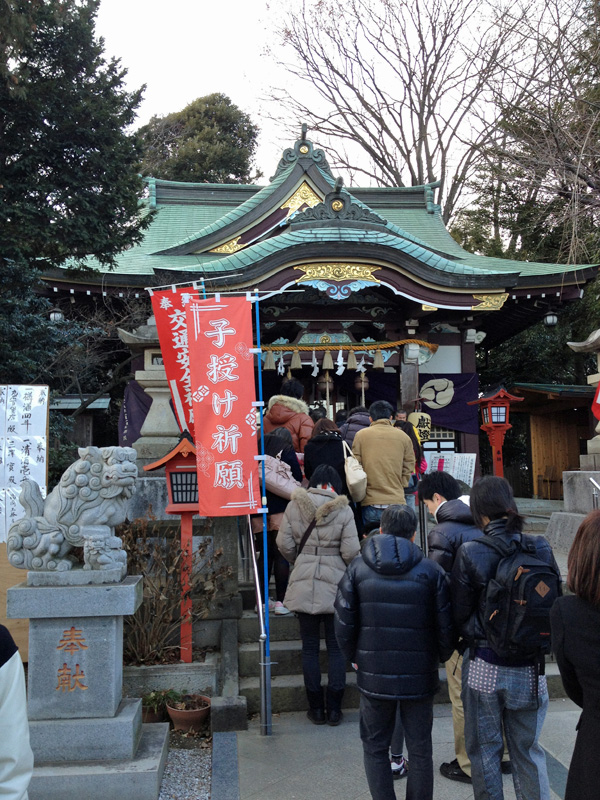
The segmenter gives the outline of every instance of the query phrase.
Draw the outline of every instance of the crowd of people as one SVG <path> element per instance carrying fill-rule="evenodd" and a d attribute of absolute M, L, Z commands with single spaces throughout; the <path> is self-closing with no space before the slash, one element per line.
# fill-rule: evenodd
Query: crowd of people
<path fill-rule="evenodd" d="M 356 669 L 360 700 L 360 729 L 367 780 L 373 800 L 395 800 L 394 778 L 407 776 L 406 800 L 433 798 L 433 697 L 439 689 L 438 666 L 445 663 L 452 713 L 456 758 L 439 766 L 442 776 L 472 785 L 475 800 L 503 800 L 502 773 L 512 773 L 517 799 L 550 800 L 545 754 L 538 741 L 549 702 L 543 663 L 552 639 L 568 695 L 583 708 L 574 757 L 565 800 L 591 799 L 599 768 L 591 753 L 599 714 L 600 592 L 600 512 L 591 513 L 579 530 L 569 557 L 568 586 L 575 596 L 561 597 L 560 573 L 548 542 L 541 536 L 527 536 L 509 484 L 502 478 L 488 476 L 477 480 L 468 497 L 462 494 L 460 484 L 446 472 L 427 473 L 419 440 L 411 425 L 386 400 L 353 409 L 334 422 L 319 410 L 311 415 L 302 400 L 302 384 L 291 378 L 269 404 L 264 427 L 272 438 L 283 425 L 291 434 L 293 447 L 279 451 L 297 474 L 303 459 L 304 483 L 278 504 L 269 502 L 269 532 L 276 544 L 268 558 L 283 558 L 291 570 L 286 587 L 276 581 L 276 613 L 297 613 L 302 641 L 302 663 L 310 721 L 317 725 L 340 725 L 348 661 Z M 366 490 L 360 503 L 354 503 L 346 482 L 344 442 L 366 472 Z M 435 521 L 427 536 L 427 555 L 415 543 L 417 519 L 411 497 L 424 504 Z M 328 656 L 328 683 L 323 690 L 319 662 L 320 633 L 323 627 Z M 511 580 L 521 593 L 515 602 Z"/>

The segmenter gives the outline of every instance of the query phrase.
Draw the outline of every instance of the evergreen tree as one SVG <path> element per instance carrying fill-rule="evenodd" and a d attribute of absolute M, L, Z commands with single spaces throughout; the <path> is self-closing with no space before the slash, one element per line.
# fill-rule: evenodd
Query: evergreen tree
<path fill-rule="evenodd" d="M 223 94 L 213 93 L 192 102 L 181 111 L 162 117 L 155 116 L 139 131 L 143 145 L 142 173 L 147 175 L 168 180 L 217 183 L 248 183 L 261 175 L 250 176 L 257 143 L 258 129 L 252 122 L 249 116 L 243 112 Z"/>
<path fill-rule="evenodd" d="M 138 173 L 139 151 L 136 137 L 125 132 L 141 99 L 141 90 L 130 94 L 123 89 L 125 72 L 115 60 L 105 61 L 102 41 L 95 38 L 94 23 L 100 0 L 0 0 L 0 109 L 0 336 L 4 345 L 0 352 L 0 382 L 53 382 L 47 367 L 81 330 L 69 331 L 68 323 L 57 327 L 49 321 L 50 303 L 42 297 L 41 273 L 63 265 L 68 258 L 80 265 L 89 254 L 110 268 L 118 252 L 140 240 L 150 218 L 140 214 L 139 197 L 143 186 Z"/>

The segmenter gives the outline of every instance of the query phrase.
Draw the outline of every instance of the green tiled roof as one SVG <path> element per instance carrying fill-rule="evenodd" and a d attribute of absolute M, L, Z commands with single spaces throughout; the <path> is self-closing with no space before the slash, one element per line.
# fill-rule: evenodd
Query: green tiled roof
<path fill-rule="evenodd" d="M 387 247 L 404 253 L 439 271 L 459 275 L 485 275 L 520 274 L 522 278 L 570 273 L 585 266 L 538 263 L 480 256 L 467 252 L 451 237 L 442 220 L 438 208 L 427 201 L 428 187 L 413 187 L 402 189 L 356 189 L 358 198 L 351 187 L 347 190 L 355 204 L 372 210 L 387 221 L 385 231 L 358 225 L 354 227 L 333 224 L 329 227 L 309 226 L 296 229 L 285 227 L 277 234 L 249 246 L 232 255 L 214 253 L 153 255 L 196 241 L 240 220 L 264 201 L 268 207 L 268 198 L 287 181 L 295 165 L 291 164 L 268 186 L 181 184 L 176 182 L 154 181 L 150 184 L 151 205 L 156 205 L 155 216 L 141 244 L 118 255 L 114 276 L 152 275 L 155 270 L 187 271 L 211 273 L 242 271 L 267 256 L 302 244 L 321 242 L 367 243 Z M 317 166 L 325 183 L 333 188 L 334 182 L 329 174 Z M 101 273 L 106 269 L 91 258 L 87 265 Z M 361 200 L 362 195 L 371 202 L 370 206 Z"/>
<path fill-rule="evenodd" d="M 223 207 L 219 209 L 221 213 L 219 217 L 213 220 L 208 224 L 190 233 L 180 240 L 170 242 L 166 247 L 179 247 L 197 240 L 215 232 L 240 219 L 253 209 L 262 203 L 278 188 L 286 181 L 290 173 L 295 166 L 292 164 L 276 178 L 273 182 L 259 190 L 255 194 L 240 205 L 231 209 L 231 210 L 223 214 Z"/>

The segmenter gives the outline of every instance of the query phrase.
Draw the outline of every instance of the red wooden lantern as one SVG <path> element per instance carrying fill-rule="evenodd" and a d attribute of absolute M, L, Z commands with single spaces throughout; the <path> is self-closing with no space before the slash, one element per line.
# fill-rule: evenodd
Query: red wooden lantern
<path fill-rule="evenodd" d="M 513 426 L 509 424 L 509 407 L 511 403 L 523 401 L 524 397 L 511 396 L 502 386 L 498 391 L 484 395 L 480 398 L 467 404 L 472 405 L 480 405 L 483 422 L 480 428 L 487 433 L 493 453 L 493 475 L 500 477 L 504 477 L 502 448 L 506 432 Z"/>
<path fill-rule="evenodd" d="M 167 514 L 179 514 L 181 518 L 181 546 L 183 555 L 181 573 L 182 598 L 181 602 L 180 659 L 186 663 L 192 663 L 192 603 L 190 585 L 193 558 L 192 547 L 193 516 L 198 513 L 198 487 L 196 465 L 196 449 L 189 433 L 185 430 L 181 435 L 178 445 L 161 459 L 144 467 L 144 471 L 152 471 L 165 466 L 168 496 L 168 504 L 165 510 Z"/>

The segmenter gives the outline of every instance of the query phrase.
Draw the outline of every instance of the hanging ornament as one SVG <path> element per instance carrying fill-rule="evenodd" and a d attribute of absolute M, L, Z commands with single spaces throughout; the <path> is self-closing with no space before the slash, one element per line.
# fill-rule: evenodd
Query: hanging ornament
<path fill-rule="evenodd" d="M 302 364 L 299 350 L 294 350 L 292 356 L 290 367 L 291 370 L 298 370 L 302 369 Z"/>
<path fill-rule="evenodd" d="M 270 351 L 266 351 L 266 354 L 263 367 L 263 371 L 270 370 L 274 370 L 276 369 L 274 357 L 273 352 L 269 350 Z"/>
<path fill-rule="evenodd" d="M 356 369 L 358 372 L 362 373 L 366 372 L 365 357 L 365 353 L 363 353 L 360 361 Z"/>
<path fill-rule="evenodd" d="M 373 365 L 373 369 L 384 370 L 384 363 L 382 351 L 378 349 L 375 353 Z"/>
<path fill-rule="evenodd" d="M 323 358 L 322 367 L 323 371 L 333 370 L 334 366 L 330 350 L 325 351 Z"/>
<path fill-rule="evenodd" d="M 357 370 L 357 365 L 356 356 L 354 350 L 350 350 L 348 355 L 346 368 L 349 370 Z"/>
<path fill-rule="evenodd" d="M 363 371 L 358 371 L 355 380 L 354 385 L 356 391 L 360 391 L 361 395 L 361 405 L 365 406 L 365 392 L 369 387 L 369 380 Z"/>
<path fill-rule="evenodd" d="M 333 381 L 328 372 L 327 371 L 319 376 L 317 383 L 317 387 L 322 394 L 333 390 Z"/>
<path fill-rule="evenodd" d="M 312 376 L 315 377 L 318 375 L 319 371 L 319 365 L 316 357 L 316 353 L 314 349 L 313 350 L 312 359 L 311 363 L 312 369 Z"/>
<path fill-rule="evenodd" d="M 277 367 L 277 371 L 279 375 L 284 375 L 285 373 L 285 366 L 284 362 L 283 353 L 282 353 L 279 359 Z"/>
<path fill-rule="evenodd" d="M 336 360 L 337 365 L 336 374 L 338 375 L 342 375 L 345 369 L 343 358 L 343 353 L 341 347 Z"/>

